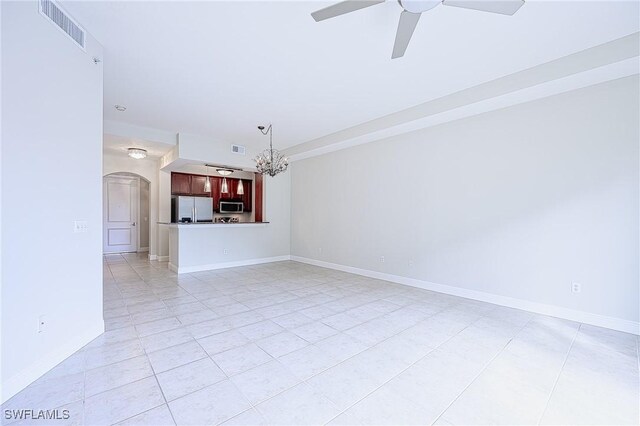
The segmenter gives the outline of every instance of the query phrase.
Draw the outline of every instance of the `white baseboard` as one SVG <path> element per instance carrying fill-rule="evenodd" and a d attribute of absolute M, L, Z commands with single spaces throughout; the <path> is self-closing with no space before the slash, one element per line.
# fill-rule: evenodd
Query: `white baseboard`
<path fill-rule="evenodd" d="M 83 334 L 76 335 L 59 347 L 49 352 L 37 361 L 33 363 L 26 368 L 2 382 L 0 390 L 0 404 L 5 402 L 22 390 L 91 341 L 104 332 L 104 321 L 102 320 L 89 327 Z"/>
<path fill-rule="evenodd" d="M 152 261 L 157 260 L 157 255 L 153 254 L 149 254 L 148 257 L 149 260 Z"/>
<path fill-rule="evenodd" d="M 563 307 L 535 302 L 479 291 L 441 284 L 369 270 L 363 269 L 297 256 L 291 256 L 291 260 L 299 262 L 392 282 L 442 293 L 518 309 L 606 328 L 633 334 L 640 335 L 640 322 L 636 322 L 572 309 Z"/>
<path fill-rule="evenodd" d="M 169 265 L 169 269 L 180 274 L 181 273 L 188 273 L 212 270 L 260 264 L 290 260 L 292 256 L 286 255 L 272 257 L 251 259 L 237 261 L 191 266 L 178 267 L 170 262 Z"/>

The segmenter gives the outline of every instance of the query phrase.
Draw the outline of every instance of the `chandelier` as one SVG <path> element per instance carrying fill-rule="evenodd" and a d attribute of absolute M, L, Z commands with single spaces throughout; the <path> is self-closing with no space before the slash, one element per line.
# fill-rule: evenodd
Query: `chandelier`
<path fill-rule="evenodd" d="M 278 151 L 273 149 L 272 142 L 272 126 L 271 124 L 265 132 L 265 126 L 257 126 L 263 135 L 269 134 L 270 140 L 270 149 L 265 150 L 254 159 L 258 172 L 262 174 L 267 174 L 272 177 L 287 170 L 288 164 L 288 158 Z"/>

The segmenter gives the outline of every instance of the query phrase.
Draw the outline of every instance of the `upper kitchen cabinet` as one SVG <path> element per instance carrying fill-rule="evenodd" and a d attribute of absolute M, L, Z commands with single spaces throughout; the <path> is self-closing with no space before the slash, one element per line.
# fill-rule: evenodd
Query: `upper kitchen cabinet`
<path fill-rule="evenodd" d="M 219 212 L 219 202 L 220 198 L 221 180 L 223 179 L 216 177 L 211 177 L 211 196 L 213 199 L 214 210 L 215 212 Z"/>
<path fill-rule="evenodd" d="M 240 196 L 244 205 L 244 212 L 252 212 L 252 181 L 250 180 L 242 179 L 244 194 Z"/>
<path fill-rule="evenodd" d="M 249 179 L 240 179 L 227 177 L 227 192 L 223 194 L 222 189 L 223 178 L 218 176 L 210 176 L 211 192 L 205 192 L 204 187 L 206 182 L 207 176 L 201 175 L 194 175 L 176 172 L 171 172 L 171 191 L 172 195 L 202 196 L 213 198 L 214 211 L 219 212 L 219 200 L 232 201 L 242 201 L 244 204 L 244 212 L 251 212 L 253 208 L 253 181 Z M 239 194 L 238 187 L 241 180 L 243 187 L 243 194 Z"/>
<path fill-rule="evenodd" d="M 190 184 L 191 186 L 190 194 L 196 196 L 211 196 L 211 192 L 205 192 L 205 185 L 207 178 L 206 176 L 196 175 L 191 175 L 191 180 Z M 213 188 L 213 178 L 211 182 Z"/>
<path fill-rule="evenodd" d="M 172 195 L 191 195 L 191 175 L 187 174 L 179 173 L 171 173 L 171 191 Z"/>

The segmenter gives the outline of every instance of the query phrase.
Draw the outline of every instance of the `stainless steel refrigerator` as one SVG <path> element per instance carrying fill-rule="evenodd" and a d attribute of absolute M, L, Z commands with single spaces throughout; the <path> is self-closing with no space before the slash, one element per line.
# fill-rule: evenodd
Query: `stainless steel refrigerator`
<path fill-rule="evenodd" d="M 190 222 L 194 223 L 199 222 L 213 222 L 213 199 L 209 197 L 172 196 L 172 217 L 171 221 L 175 223 L 181 223 Z"/>

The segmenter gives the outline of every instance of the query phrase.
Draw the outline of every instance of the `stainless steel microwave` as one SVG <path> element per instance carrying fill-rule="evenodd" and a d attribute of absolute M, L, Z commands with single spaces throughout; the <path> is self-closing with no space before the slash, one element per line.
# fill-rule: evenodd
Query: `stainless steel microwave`
<path fill-rule="evenodd" d="M 243 213 L 243 210 L 244 206 L 243 202 L 239 202 L 223 201 L 221 200 L 219 203 L 219 212 L 222 213 Z"/>

